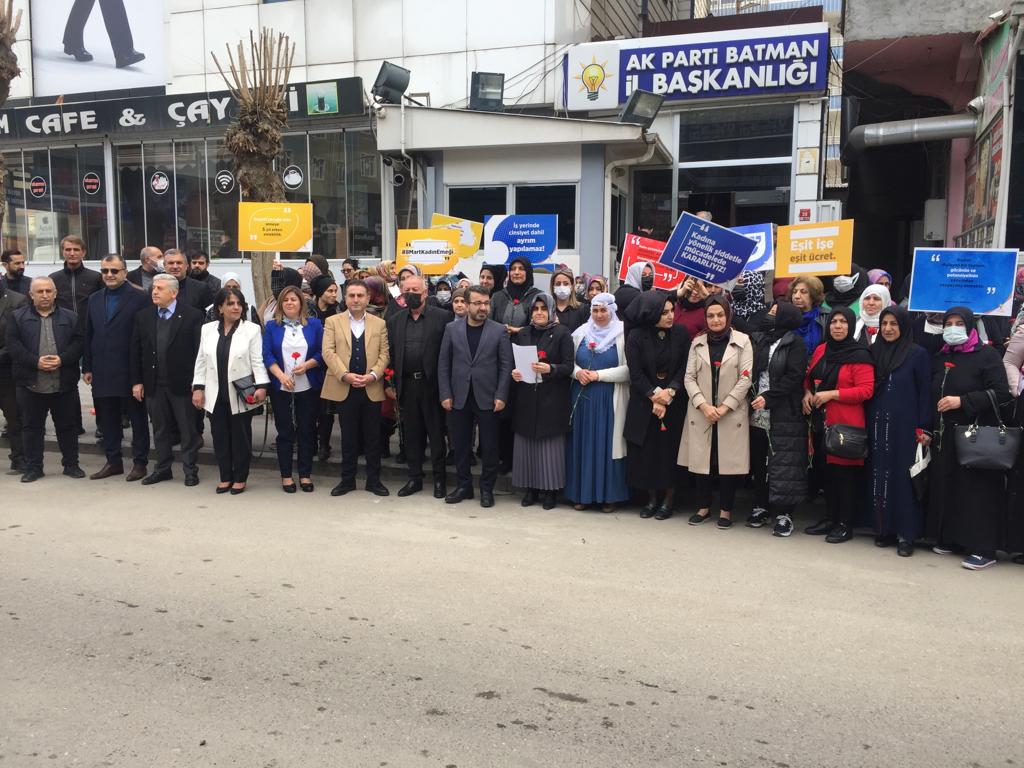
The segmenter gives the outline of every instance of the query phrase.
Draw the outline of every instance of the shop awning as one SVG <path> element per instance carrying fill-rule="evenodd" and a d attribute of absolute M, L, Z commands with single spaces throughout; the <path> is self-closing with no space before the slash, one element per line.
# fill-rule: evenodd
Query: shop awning
<path fill-rule="evenodd" d="M 614 122 L 516 114 L 415 107 L 406 107 L 404 117 L 404 147 L 402 110 L 399 106 L 389 105 L 380 108 L 376 124 L 377 145 L 379 152 L 396 153 L 404 149 L 407 153 L 461 149 L 509 149 L 519 147 L 592 144 L 605 146 L 607 159 L 614 160 L 644 155 L 653 141 L 655 149 L 647 163 L 661 165 L 672 164 L 672 155 L 656 133 L 645 132 L 640 126 Z"/>

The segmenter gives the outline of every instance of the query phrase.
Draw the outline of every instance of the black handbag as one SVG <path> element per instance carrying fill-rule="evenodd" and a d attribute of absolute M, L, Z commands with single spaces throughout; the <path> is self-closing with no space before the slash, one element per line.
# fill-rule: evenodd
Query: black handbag
<path fill-rule="evenodd" d="M 238 396 L 244 403 L 251 404 L 250 399 L 255 396 L 256 386 L 254 376 L 250 374 L 235 380 L 231 382 Z"/>
<path fill-rule="evenodd" d="M 1021 427 L 1007 427 L 1001 417 L 999 408 L 992 390 L 985 390 L 993 408 L 998 426 L 981 426 L 976 418 L 973 424 L 965 425 L 956 425 L 953 429 L 955 438 L 956 454 L 959 464 L 965 468 L 1007 471 L 1014 466 L 1020 449 Z"/>
<path fill-rule="evenodd" d="M 927 500 L 929 491 L 931 451 L 919 443 L 916 448 L 915 461 L 910 467 L 909 472 L 914 495 L 919 504 L 925 504 Z"/>
<path fill-rule="evenodd" d="M 866 458 L 868 451 L 866 429 L 854 426 L 841 424 L 827 425 L 825 429 L 824 445 L 826 453 L 839 458 L 855 460 L 862 460 Z"/>

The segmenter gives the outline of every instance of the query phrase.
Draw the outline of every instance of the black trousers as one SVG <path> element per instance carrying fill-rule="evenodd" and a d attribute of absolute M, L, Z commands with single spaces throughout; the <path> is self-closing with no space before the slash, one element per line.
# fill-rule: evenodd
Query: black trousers
<path fill-rule="evenodd" d="M 480 491 L 492 492 L 498 475 L 499 453 L 499 431 L 498 416 L 492 409 L 486 410 L 479 408 L 471 389 L 463 409 L 453 409 L 450 414 L 451 437 L 455 453 L 457 476 L 457 487 L 472 489 L 471 463 L 473 428 L 474 422 L 478 425 L 482 467 Z"/>
<path fill-rule="evenodd" d="M 405 447 L 410 480 L 422 480 L 424 476 L 423 467 L 425 445 L 429 442 L 433 479 L 445 481 L 446 473 L 445 461 L 446 455 L 444 420 L 444 412 L 440 405 L 436 384 L 432 384 L 423 379 L 406 378 L 402 384 L 402 394 L 400 402 L 400 419 L 404 433 Z"/>
<path fill-rule="evenodd" d="M 333 402 L 324 399 L 320 399 L 318 404 L 317 427 L 317 449 L 330 451 L 330 444 L 334 423 L 334 419 Z"/>
<path fill-rule="evenodd" d="M 293 447 L 298 441 L 298 470 L 300 479 L 311 477 L 316 435 L 316 421 L 320 403 L 319 392 L 312 389 L 297 393 L 293 393 L 274 388 L 270 388 L 270 396 L 277 433 L 276 445 L 281 478 L 292 478 L 293 462 Z"/>
<path fill-rule="evenodd" d="M 218 460 L 220 483 L 243 483 L 247 482 L 251 462 L 252 444 L 252 412 L 246 412 L 232 415 L 227 398 L 218 398 L 210 418 L 211 430 L 215 452 Z"/>
<path fill-rule="evenodd" d="M 24 457 L 22 430 L 22 424 L 17 399 L 17 389 L 9 370 L 0 372 L 0 408 L 6 421 L 10 450 L 9 457 L 12 463 L 23 461 Z"/>
<path fill-rule="evenodd" d="M 22 420 L 22 431 L 24 454 L 26 469 L 43 472 L 43 458 L 45 423 L 48 414 L 53 418 L 59 447 L 62 454 L 62 463 L 65 468 L 77 466 L 79 462 L 79 445 L 77 428 L 78 402 L 77 390 L 52 394 L 37 394 L 20 385 L 17 389 L 17 398 Z"/>
<path fill-rule="evenodd" d="M 856 520 L 857 502 L 862 496 L 860 484 L 863 467 L 829 464 L 825 464 L 825 492 L 826 504 L 832 524 L 844 524 L 852 528 Z"/>
<path fill-rule="evenodd" d="M 706 475 L 693 473 L 696 480 L 696 502 L 698 508 L 710 508 L 712 503 L 713 483 L 714 478 L 717 477 L 719 485 L 720 501 L 720 509 L 729 512 L 734 511 L 736 493 L 745 476 L 739 475 L 724 475 L 720 474 Z"/>
<path fill-rule="evenodd" d="M 769 440 L 767 431 L 756 427 L 750 427 L 750 464 L 753 481 L 754 499 L 754 507 L 768 510 L 769 506 L 769 489 L 767 463 L 769 454 Z"/>
<path fill-rule="evenodd" d="M 199 446 L 199 438 L 195 430 L 194 408 L 189 395 L 177 395 L 172 393 L 165 387 L 157 385 L 152 392 L 146 392 L 145 400 L 153 426 L 153 442 L 156 450 L 157 460 L 155 472 L 160 473 L 170 471 L 173 459 L 173 448 L 175 432 L 180 435 L 181 457 L 184 473 L 189 474 L 197 471 L 196 465 Z"/>
<path fill-rule="evenodd" d="M 107 463 L 116 466 L 123 466 L 122 451 L 123 430 L 122 411 L 127 412 L 132 430 L 132 441 L 131 445 L 133 465 L 148 465 L 148 456 L 150 448 L 150 431 L 145 406 L 134 397 L 94 397 L 97 427 L 102 432 L 102 441 Z"/>
<path fill-rule="evenodd" d="M 351 484 L 355 482 L 358 457 L 361 449 L 364 454 L 367 470 L 367 484 L 379 483 L 381 467 L 381 404 L 370 400 L 364 388 L 351 387 L 347 398 L 337 404 L 341 434 L 342 459 L 341 464 L 341 482 Z"/>
<path fill-rule="evenodd" d="M 134 49 L 134 42 L 123 0 L 99 0 L 102 14 L 113 52 L 118 56 L 126 54 Z M 84 29 L 95 4 L 95 0 L 75 0 L 68 18 L 63 39 L 64 45 L 71 48 L 82 47 Z"/>

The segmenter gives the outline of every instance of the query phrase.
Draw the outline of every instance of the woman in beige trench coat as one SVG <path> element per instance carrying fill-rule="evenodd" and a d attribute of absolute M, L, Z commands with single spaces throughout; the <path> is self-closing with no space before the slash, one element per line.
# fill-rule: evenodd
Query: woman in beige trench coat
<path fill-rule="evenodd" d="M 720 489 L 720 511 L 717 524 L 720 529 L 729 529 L 737 489 L 749 471 L 749 427 L 747 394 L 750 388 L 753 363 L 753 349 L 749 337 L 731 327 L 733 315 L 728 299 L 716 294 L 705 301 L 706 331 L 694 339 L 689 354 L 684 382 L 689 402 L 677 464 L 687 466 L 696 479 L 698 511 L 688 520 L 693 526 L 705 522 L 710 516 L 713 477 L 718 476 Z"/>

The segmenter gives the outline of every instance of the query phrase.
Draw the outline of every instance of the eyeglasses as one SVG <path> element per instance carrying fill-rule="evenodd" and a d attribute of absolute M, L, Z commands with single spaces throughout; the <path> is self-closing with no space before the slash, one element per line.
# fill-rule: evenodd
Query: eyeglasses
<path fill-rule="evenodd" d="M 489 301 L 475 301 L 473 302 L 469 302 L 470 306 L 477 307 L 489 306 L 492 303 Z"/>
<path fill-rule="evenodd" d="M 117 268 L 103 268 L 101 267 L 99 271 L 105 275 L 114 275 L 118 274 L 124 270 Z"/>

